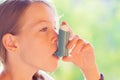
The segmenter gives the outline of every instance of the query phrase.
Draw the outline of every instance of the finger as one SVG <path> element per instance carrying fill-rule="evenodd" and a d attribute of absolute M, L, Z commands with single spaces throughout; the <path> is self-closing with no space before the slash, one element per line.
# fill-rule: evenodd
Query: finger
<path fill-rule="evenodd" d="M 67 46 L 68 49 L 70 49 L 76 44 L 79 39 L 79 36 L 77 35 L 75 35 L 73 39 L 70 41 L 69 42 Z"/>
<path fill-rule="evenodd" d="M 71 55 L 76 54 L 78 54 L 84 45 L 85 44 L 86 44 L 83 40 L 79 39 L 76 44 L 76 45 L 73 49 L 71 53 Z"/>
<path fill-rule="evenodd" d="M 93 50 L 93 48 L 90 43 L 85 44 L 82 48 L 81 51 L 86 51 L 90 49 Z"/>
<path fill-rule="evenodd" d="M 71 62 L 72 60 L 72 56 L 65 56 L 61 59 L 66 62 Z"/>

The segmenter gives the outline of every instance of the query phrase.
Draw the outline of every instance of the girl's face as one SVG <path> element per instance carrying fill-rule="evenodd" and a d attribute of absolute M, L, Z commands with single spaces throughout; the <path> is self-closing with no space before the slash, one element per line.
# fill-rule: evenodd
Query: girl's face
<path fill-rule="evenodd" d="M 20 24 L 24 24 L 21 26 L 20 32 L 17 37 L 18 37 L 19 46 L 20 58 L 22 61 L 30 66 L 47 71 L 51 71 L 50 72 L 56 69 L 58 60 L 58 58 L 54 56 L 54 54 L 57 49 L 57 43 L 58 37 L 55 31 L 56 24 L 55 19 L 55 14 L 53 10 L 49 7 L 43 3 L 32 3 L 26 10 L 22 16 L 22 18 L 20 20 Z"/>

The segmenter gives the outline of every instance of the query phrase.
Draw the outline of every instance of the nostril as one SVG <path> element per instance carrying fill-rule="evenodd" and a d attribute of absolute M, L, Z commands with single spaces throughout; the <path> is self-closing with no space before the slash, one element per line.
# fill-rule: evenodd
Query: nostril
<path fill-rule="evenodd" d="M 58 42 L 58 38 L 57 37 L 53 37 L 52 39 L 52 43 L 57 43 Z"/>

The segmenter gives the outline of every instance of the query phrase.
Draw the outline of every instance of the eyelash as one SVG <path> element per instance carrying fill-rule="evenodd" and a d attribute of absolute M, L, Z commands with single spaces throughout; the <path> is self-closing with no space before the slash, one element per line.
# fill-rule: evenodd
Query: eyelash
<path fill-rule="evenodd" d="M 44 32 L 48 30 L 48 27 L 45 27 L 43 28 L 39 31 Z M 55 26 L 54 30 L 57 30 Z"/>
<path fill-rule="evenodd" d="M 48 30 L 48 28 L 46 27 L 43 28 L 39 31 L 44 32 Z"/>

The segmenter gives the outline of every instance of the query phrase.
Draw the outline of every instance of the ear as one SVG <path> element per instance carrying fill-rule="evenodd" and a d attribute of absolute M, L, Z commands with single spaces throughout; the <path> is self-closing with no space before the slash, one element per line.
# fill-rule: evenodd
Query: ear
<path fill-rule="evenodd" d="M 5 47 L 8 52 L 12 52 L 16 51 L 17 47 L 18 48 L 16 36 L 13 35 L 9 33 L 8 33 L 4 35 L 2 39 L 3 46 Z"/>

